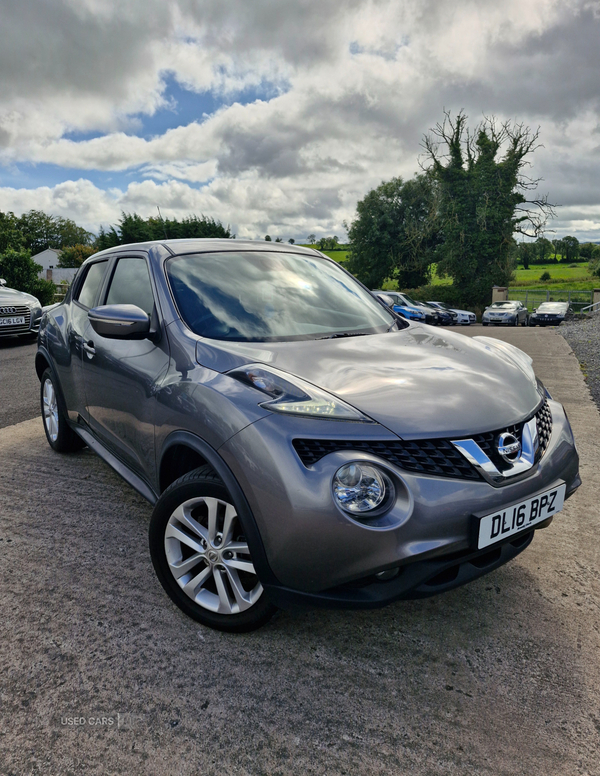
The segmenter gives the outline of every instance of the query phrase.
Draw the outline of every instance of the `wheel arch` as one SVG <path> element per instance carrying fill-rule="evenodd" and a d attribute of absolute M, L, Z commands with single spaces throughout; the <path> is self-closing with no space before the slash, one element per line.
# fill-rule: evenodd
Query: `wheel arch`
<path fill-rule="evenodd" d="M 35 357 L 35 370 L 40 382 L 44 371 L 49 368 L 54 372 L 51 366 L 50 361 L 46 353 L 42 350 L 38 350 Z"/>
<path fill-rule="evenodd" d="M 201 438 L 190 432 L 181 430 L 174 432 L 167 437 L 162 449 L 158 468 L 159 474 L 159 486 L 161 494 L 175 480 L 192 470 L 206 464 L 210 465 L 224 484 L 232 499 L 243 527 L 255 566 L 262 584 L 280 585 L 269 564 L 260 532 L 249 504 L 241 487 L 232 471 L 216 450 Z M 185 471 L 179 470 L 176 476 L 170 480 L 176 470 L 178 462 L 185 467 L 190 466 L 194 461 L 198 462 Z"/>

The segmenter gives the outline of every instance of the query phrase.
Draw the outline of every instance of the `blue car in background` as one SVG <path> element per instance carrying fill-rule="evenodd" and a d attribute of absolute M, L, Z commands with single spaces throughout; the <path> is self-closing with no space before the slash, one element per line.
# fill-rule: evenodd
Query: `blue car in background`
<path fill-rule="evenodd" d="M 393 302 L 393 311 L 407 319 L 425 322 L 426 318 L 426 314 L 424 310 L 419 308 L 411 299 L 410 301 L 402 294 L 395 291 L 385 291 L 377 290 L 372 292 L 377 295 L 384 295 L 390 298 Z"/>

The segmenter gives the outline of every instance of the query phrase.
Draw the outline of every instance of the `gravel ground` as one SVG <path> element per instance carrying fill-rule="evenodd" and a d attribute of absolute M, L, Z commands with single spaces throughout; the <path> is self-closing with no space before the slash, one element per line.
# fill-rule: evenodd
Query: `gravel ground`
<path fill-rule="evenodd" d="M 596 405 L 600 408 L 600 313 L 585 320 L 574 320 L 561 325 L 559 330 L 569 344 L 580 363 L 584 376 Z"/>
<path fill-rule="evenodd" d="M 556 520 L 514 561 L 467 586 L 427 600 L 400 602 L 372 612 L 318 611 L 282 612 L 261 631 L 235 636 L 208 630 L 183 615 L 166 597 L 153 572 L 146 545 L 150 506 L 89 450 L 61 456 L 49 448 L 32 398 L 33 419 L 0 430 L 0 776 L 341 776 L 347 774 L 366 776 L 600 776 L 600 543 L 600 469 L 600 418 L 569 344 L 556 329 L 520 328 L 493 329 L 493 335 L 531 353 L 537 372 L 553 396 L 567 407 L 581 456 L 582 485 Z M 29 354 L 17 348 L 0 361 L 0 407 L 18 393 L 16 351 L 22 353 L 22 370 L 29 370 Z M 471 336 L 491 333 L 479 325 L 462 332 Z"/>

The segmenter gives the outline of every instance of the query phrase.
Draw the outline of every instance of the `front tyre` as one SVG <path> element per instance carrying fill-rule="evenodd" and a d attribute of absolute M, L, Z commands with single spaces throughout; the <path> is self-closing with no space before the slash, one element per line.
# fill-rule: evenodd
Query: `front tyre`
<path fill-rule="evenodd" d="M 152 515 L 149 531 L 150 552 L 155 571 L 164 589 L 176 605 L 186 614 L 206 626 L 223 631 L 240 633 L 254 630 L 262 626 L 272 617 L 276 609 L 267 598 L 254 567 L 241 522 L 231 498 L 223 483 L 209 466 L 203 466 L 179 478 L 159 498 Z"/>
<path fill-rule="evenodd" d="M 42 418 L 44 423 L 44 428 L 48 442 L 55 451 L 63 453 L 77 451 L 85 446 L 84 442 L 71 428 L 68 424 L 63 410 L 60 403 L 59 397 L 52 372 L 48 367 L 43 373 L 41 379 L 41 390 L 40 397 Z"/>

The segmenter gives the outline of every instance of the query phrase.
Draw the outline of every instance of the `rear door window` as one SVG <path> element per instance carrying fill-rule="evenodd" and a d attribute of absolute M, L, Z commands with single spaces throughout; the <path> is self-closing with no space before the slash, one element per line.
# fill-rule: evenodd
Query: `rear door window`
<path fill-rule="evenodd" d="M 130 304 L 135 305 L 151 316 L 154 308 L 154 299 L 147 264 L 143 258 L 121 258 L 117 264 L 109 288 L 106 300 L 106 305 L 119 304 Z"/>
<path fill-rule="evenodd" d="M 94 306 L 101 285 L 108 265 L 107 261 L 95 262 L 89 266 L 85 277 L 79 291 L 77 301 L 85 307 L 90 308 Z"/>

